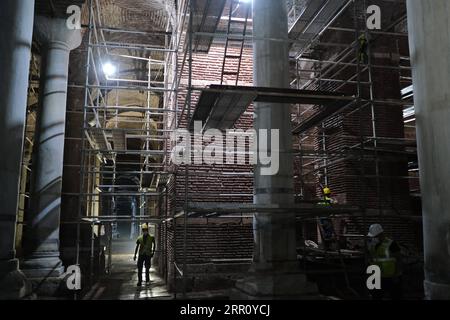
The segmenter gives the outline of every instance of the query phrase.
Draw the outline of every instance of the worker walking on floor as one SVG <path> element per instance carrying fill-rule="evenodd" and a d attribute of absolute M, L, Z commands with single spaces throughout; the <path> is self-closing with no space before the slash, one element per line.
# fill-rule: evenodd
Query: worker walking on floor
<path fill-rule="evenodd" d="M 154 254 L 156 245 L 154 237 L 149 234 L 149 230 L 148 226 L 145 222 L 142 226 L 142 235 L 137 238 L 136 245 L 134 256 L 134 261 L 136 261 L 136 257 L 138 253 L 137 263 L 138 271 L 138 286 L 142 286 L 142 270 L 145 263 L 145 269 L 146 281 L 147 285 L 150 281 L 150 274 L 149 274 L 151 263 L 151 259 Z"/>
<path fill-rule="evenodd" d="M 402 263 L 401 250 L 397 243 L 386 236 L 382 227 L 380 224 L 372 224 L 369 229 L 368 237 L 370 238 L 369 249 L 370 263 L 379 266 L 381 273 L 381 289 L 375 289 L 371 291 L 372 296 L 374 300 L 381 300 L 389 295 L 392 300 L 400 300 L 402 297 Z"/>

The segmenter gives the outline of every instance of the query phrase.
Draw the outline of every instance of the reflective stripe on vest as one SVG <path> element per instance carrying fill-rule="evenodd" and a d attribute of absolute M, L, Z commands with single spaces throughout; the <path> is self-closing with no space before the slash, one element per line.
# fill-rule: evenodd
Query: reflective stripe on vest
<path fill-rule="evenodd" d="M 324 200 L 323 200 L 317 204 L 320 204 L 318 205 L 331 206 L 332 199 L 330 197 L 326 196 L 325 195 Z"/>
<path fill-rule="evenodd" d="M 395 276 L 397 267 L 397 263 L 396 258 L 390 257 L 390 247 L 393 241 L 389 239 L 385 239 L 373 252 L 373 262 L 380 267 L 381 271 L 381 276 L 386 278 Z"/>

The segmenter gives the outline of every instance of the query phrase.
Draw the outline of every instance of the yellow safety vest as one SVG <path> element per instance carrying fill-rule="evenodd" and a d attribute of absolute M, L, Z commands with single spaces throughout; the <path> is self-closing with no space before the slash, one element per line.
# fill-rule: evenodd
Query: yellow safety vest
<path fill-rule="evenodd" d="M 145 255 L 143 254 L 150 256 L 152 255 L 152 245 L 154 238 L 150 235 L 148 235 L 145 241 L 143 235 L 142 235 L 138 237 L 137 242 L 139 245 L 139 255 Z"/>
<path fill-rule="evenodd" d="M 331 206 L 332 200 L 330 197 L 326 196 L 324 196 L 324 199 L 318 203 L 318 205 L 329 206 Z"/>
<path fill-rule="evenodd" d="M 371 254 L 373 263 L 379 266 L 381 270 L 381 276 L 384 278 L 391 278 L 397 275 L 397 259 L 390 256 L 390 246 L 394 242 L 390 239 L 385 238 L 382 243 L 375 248 L 371 250 Z"/>

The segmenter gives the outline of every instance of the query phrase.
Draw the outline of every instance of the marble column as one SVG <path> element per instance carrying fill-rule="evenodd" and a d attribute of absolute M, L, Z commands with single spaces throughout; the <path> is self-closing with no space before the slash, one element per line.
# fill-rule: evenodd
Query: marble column
<path fill-rule="evenodd" d="M 0 97 L 1 101 L 0 116 L 0 151 L 2 155 L 0 159 L 0 286 L 0 299 L 16 299 L 21 298 L 26 294 L 27 288 L 25 277 L 18 269 L 18 261 L 15 257 L 15 239 L 19 194 L 19 187 L 21 172 L 21 163 L 26 115 L 28 80 L 31 55 L 31 45 L 33 29 L 34 7 L 34 0 L 2 0 L 0 4 Z"/>
<path fill-rule="evenodd" d="M 421 191 L 422 199 L 425 275 L 424 287 L 426 299 L 433 300 L 450 300 L 450 207 L 448 203 L 450 172 L 449 160 L 450 156 L 450 132 L 449 128 L 450 118 L 450 61 L 449 57 L 450 49 L 450 2 L 446 0 L 407 0 L 407 8 L 409 39 L 413 77 L 416 122 Z"/>
<path fill-rule="evenodd" d="M 63 166 L 64 144 L 68 73 L 69 57 L 70 51 L 78 47 L 81 43 L 81 30 L 68 30 L 65 19 L 54 19 L 38 16 L 35 22 L 35 33 L 42 46 L 40 89 L 40 97 L 36 132 L 31 191 L 31 211 L 27 219 L 26 231 L 24 236 L 25 242 L 24 248 L 25 254 L 25 260 L 23 264 L 23 272 L 30 278 L 59 277 L 64 271 L 60 258 L 59 241 L 61 193 Z"/>
<path fill-rule="evenodd" d="M 283 205 L 288 206 L 294 204 L 292 141 L 291 114 L 290 104 L 257 102 L 255 106 L 254 119 L 254 130 L 267 130 L 267 133 L 277 129 L 279 133 L 279 151 L 268 142 L 267 153 L 279 152 L 279 169 L 271 175 L 263 172 L 265 166 L 258 162 L 255 168 L 254 187 L 254 203 L 258 205 Z M 259 39 L 254 41 L 254 85 L 258 87 L 289 88 L 289 58 L 287 8 L 284 2 L 265 0 L 257 0 L 253 4 L 254 35 Z M 254 218 L 254 232 L 256 236 L 254 258 L 254 268 L 261 270 L 282 269 L 289 268 L 297 263 L 295 231 L 295 216 L 290 214 L 257 213 Z M 258 152 L 267 152 L 261 148 L 261 139 L 269 139 L 263 136 L 258 135 Z M 279 41 L 264 40 L 267 38 L 279 39 Z"/>
<path fill-rule="evenodd" d="M 253 263 L 251 268 L 252 274 L 249 278 L 238 281 L 236 285 L 239 290 L 249 297 L 293 297 L 298 298 L 302 296 L 316 293 L 317 289 L 314 284 L 309 283 L 304 275 L 299 272 L 296 249 L 296 218 L 294 213 L 286 212 L 281 213 L 267 212 L 259 212 L 254 215 L 253 223 L 254 243 Z M 254 204 L 260 206 L 288 208 L 294 206 L 293 167 L 291 115 L 291 108 L 289 104 L 277 103 L 257 102 L 255 106 L 254 119 L 254 127 L 258 134 L 258 154 L 279 154 L 279 166 L 271 165 L 277 169 L 270 172 L 260 159 L 255 167 L 254 182 Z M 253 34 L 255 38 L 253 44 L 254 85 L 258 87 L 289 88 L 289 53 L 288 32 L 287 10 L 285 1 L 257 0 L 253 2 Z M 272 134 L 279 133 L 278 148 L 270 142 Z M 267 139 L 267 148 L 262 147 L 260 139 Z M 267 136 L 261 135 L 261 130 L 268 132 Z"/>

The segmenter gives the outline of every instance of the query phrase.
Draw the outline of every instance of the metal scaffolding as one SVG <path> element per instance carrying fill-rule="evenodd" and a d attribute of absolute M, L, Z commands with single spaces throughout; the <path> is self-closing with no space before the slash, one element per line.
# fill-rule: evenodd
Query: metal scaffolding
<path fill-rule="evenodd" d="M 178 280 L 181 276 L 183 297 L 186 297 L 188 271 L 187 266 L 188 218 L 193 217 L 249 217 L 256 211 L 266 210 L 245 204 L 233 208 L 214 205 L 203 207 L 190 201 L 189 177 L 193 175 L 212 175 L 216 173 L 199 172 L 187 165 L 180 167 L 172 164 L 170 152 L 170 135 L 175 129 L 188 127 L 195 115 L 193 92 L 201 92 L 206 89 L 195 87 L 192 80 L 194 51 L 208 51 L 214 39 L 225 39 L 225 49 L 220 82 L 227 75 L 226 64 L 229 59 L 239 60 L 238 69 L 232 73 L 238 85 L 243 47 L 254 39 L 247 25 L 251 22 L 249 10 L 241 23 L 241 34 L 230 33 L 234 0 L 229 6 L 227 34 L 216 31 L 221 16 L 215 12 L 209 21 L 207 11 L 200 15 L 195 0 L 178 1 L 175 17 L 164 32 L 145 32 L 147 36 L 164 36 L 164 45 L 157 46 L 144 43 L 127 43 L 108 40 L 108 33 L 128 35 L 143 34 L 137 30 L 124 30 L 108 28 L 102 22 L 100 8 L 97 0 L 88 0 L 89 13 L 86 71 L 81 152 L 79 208 L 77 222 L 77 265 L 79 261 L 81 224 L 91 224 L 93 245 L 96 225 L 113 225 L 119 221 L 136 222 L 149 222 L 159 226 L 165 242 L 160 252 L 166 263 L 166 280 L 168 276 L 167 266 L 172 263 L 174 280 L 174 294 L 176 299 Z M 289 12 L 291 56 L 297 72 L 291 83 L 292 92 L 284 92 L 285 98 L 297 99 L 301 90 L 318 93 L 327 102 L 302 104 L 293 101 L 293 117 L 299 119 L 293 133 L 299 141 L 297 149 L 292 151 L 302 167 L 294 174 L 301 182 L 301 190 L 297 197 L 301 205 L 288 208 L 267 208 L 281 213 L 296 212 L 299 220 L 348 213 L 365 215 L 364 200 L 359 208 L 340 206 L 318 209 L 316 201 L 305 201 L 304 196 L 308 178 L 315 177 L 319 185 L 327 185 L 331 175 L 328 168 L 339 160 L 356 159 L 361 163 L 362 174 L 357 176 L 361 181 L 363 197 L 366 198 L 365 180 L 369 178 L 377 180 L 377 195 L 380 200 L 380 180 L 386 178 L 379 173 L 379 161 L 384 154 L 379 141 L 406 144 L 408 140 L 380 137 L 376 129 L 376 105 L 412 106 L 411 98 L 399 101 L 376 99 L 373 94 L 373 69 L 393 69 L 408 73 L 410 68 L 407 64 L 396 67 L 372 64 L 369 45 L 368 62 L 360 61 L 358 40 L 361 34 L 371 37 L 401 37 L 405 35 L 391 31 L 401 20 L 382 31 L 373 32 L 360 22 L 366 20 L 365 0 L 332 2 L 326 1 L 313 13 L 299 10 L 301 1 L 294 0 Z M 351 136 L 360 142 L 348 150 L 331 152 L 325 147 L 332 134 L 310 132 L 314 128 L 325 127 L 327 120 L 338 115 L 362 113 L 363 108 L 371 108 L 372 136 Z M 320 38 L 329 31 L 337 33 L 354 33 L 351 43 L 337 44 Z M 319 47 L 339 48 L 339 54 L 322 61 L 311 56 L 311 51 Z M 353 9 L 355 24 L 354 30 L 334 27 L 339 17 Z M 139 212 L 123 214 L 117 210 L 117 204 L 123 198 L 136 202 Z M 177 177 L 184 177 L 184 198 L 182 208 L 177 208 Z M 176 252 L 177 222 L 182 217 L 183 239 L 181 256 Z M 332 103 L 342 99 L 339 90 L 348 85 L 353 86 L 355 94 L 337 106 Z M 331 103 L 329 109 L 302 122 L 304 114 L 315 107 Z M 240 57 L 230 56 L 227 51 L 229 41 L 241 41 Z M 131 93 L 144 99 L 144 104 L 120 104 L 121 99 Z M 364 174 L 364 162 L 373 161 L 375 175 Z M 321 147 L 314 151 L 303 143 L 309 139 L 315 139 Z M 109 63 L 116 66 L 116 76 L 105 74 L 104 66 Z M 168 224 L 173 224 L 173 244 L 168 244 Z M 126 67 L 133 66 L 140 72 L 126 72 L 120 63 Z M 174 245 L 172 262 L 167 248 Z M 185 95 L 184 106 L 179 103 L 180 95 Z M 407 76 L 401 79 L 407 86 L 410 82 Z M 365 97 L 362 92 L 369 89 L 370 97 Z M 245 172 L 244 176 L 253 177 L 253 172 Z M 182 85 L 182 77 L 187 77 L 187 84 Z M 92 260 L 94 247 L 90 247 Z M 309 172 L 304 172 L 305 168 L 312 168 Z M 175 203 L 170 206 L 171 196 Z M 304 215 L 306 209 L 312 214 Z M 328 98 L 321 93 L 328 92 Z M 308 13 L 308 21 L 303 20 Z"/>
<path fill-rule="evenodd" d="M 305 181 L 309 176 L 318 176 L 316 184 L 327 185 L 331 175 L 328 168 L 337 162 L 355 158 L 360 163 L 361 174 L 350 175 L 361 180 L 363 199 L 368 196 L 364 186 L 368 179 L 375 179 L 377 187 L 376 196 L 381 201 L 380 191 L 381 179 L 391 179 L 392 177 L 380 175 L 379 160 L 386 158 L 386 151 L 379 145 L 386 144 L 408 145 L 411 141 L 405 138 L 392 138 L 380 136 L 376 130 L 377 106 L 386 105 L 407 107 L 413 105 L 412 96 L 405 100 L 381 99 L 375 98 L 373 92 L 373 70 L 397 70 L 401 73 L 410 74 L 410 67 L 407 63 L 399 66 L 375 65 L 371 60 L 370 41 L 367 50 L 368 61 L 361 61 L 359 40 L 362 33 L 371 40 L 377 37 L 405 38 L 406 34 L 393 31 L 396 26 L 404 20 L 405 15 L 383 30 L 372 31 L 367 29 L 367 20 L 366 1 L 315 1 L 316 12 L 305 11 L 303 5 L 311 2 L 303 0 L 293 0 L 289 11 L 291 55 L 297 71 L 296 76 L 290 84 L 293 89 L 321 92 L 338 93 L 345 86 L 353 86 L 353 98 L 338 107 L 328 107 L 325 112 L 317 113 L 305 121 L 299 121 L 293 133 L 299 140 L 298 149 L 292 151 L 301 164 L 300 173 L 294 173 L 301 182 L 302 188 L 298 195 L 299 202 L 306 203 L 303 198 Z M 182 70 L 188 60 L 188 78 L 187 97 L 180 116 L 187 114 L 187 124 L 192 127 L 192 122 L 198 118 L 211 120 L 214 112 L 226 112 L 216 107 L 221 105 L 220 100 L 230 93 L 230 88 L 215 86 L 204 88 L 192 87 L 192 42 L 196 43 L 196 37 L 212 36 L 219 41 L 224 39 L 225 49 L 222 70 L 222 83 L 227 57 L 227 46 L 230 39 L 236 40 L 236 33 L 230 34 L 230 23 L 226 33 L 207 31 L 201 31 L 185 34 L 186 40 Z M 190 175 L 209 175 L 214 174 L 191 170 L 187 164 L 184 168 L 184 208 L 171 218 L 176 223 L 177 218 L 183 218 L 184 233 L 182 258 L 174 258 L 175 284 L 178 274 L 183 280 L 183 293 L 186 294 L 186 247 L 187 219 L 193 217 L 250 217 L 256 211 L 265 209 L 243 205 L 233 208 L 210 204 L 200 208 L 190 201 L 188 182 Z M 346 136 L 360 141 L 348 150 L 338 151 L 329 151 L 326 147 L 327 142 L 332 136 L 323 132 L 319 134 L 311 133 L 311 129 L 319 127 L 325 128 L 327 119 L 345 114 L 359 114 L 361 126 L 363 121 L 362 112 L 366 108 L 370 108 L 372 135 L 366 136 L 361 129 L 359 136 Z M 302 206 L 295 208 L 282 208 L 276 212 L 297 212 L 299 220 L 305 221 L 314 217 L 328 217 L 345 212 L 352 215 L 361 215 L 366 226 L 365 200 L 358 209 L 335 206 L 331 208 L 321 208 L 319 213 L 314 211 L 314 207 Z M 343 33 L 350 33 L 354 35 L 349 43 L 335 43 L 322 39 L 326 32 Z M 338 54 L 328 59 L 316 59 L 311 57 L 311 51 L 321 48 L 339 48 Z M 293 116 L 302 120 L 305 111 L 321 104 L 315 103 L 305 104 L 290 102 L 297 105 L 293 108 Z M 355 28 L 340 28 L 334 25 L 344 13 L 354 16 Z M 191 112 L 193 90 L 206 94 L 216 91 L 218 98 L 200 96 L 195 112 Z M 308 150 L 302 142 L 311 138 L 316 140 L 323 146 L 318 150 Z M 255 40 L 245 26 L 238 37 L 243 43 Z M 365 174 L 364 169 L 364 162 L 372 161 L 376 174 Z M 414 156 L 416 152 L 392 152 L 391 157 L 409 155 Z M 410 77 L 401 76 L 402 84 L 410 85 Z M 342 262 L 341 267 L 348 282 L 347 270 Z M 315 165 L 315 169 L 305 173 L 304 169 Z M 250 90 L 246 87 L 240 94 L 248 94 Z M 411 179 L 411 177 L 396 176 L 395 179 Z M 254 100 L 248 99 L 242 109 Z M 369 97 L 362 94 L 365 90 L 369 90 Z M 336 94 L 327 101 L 336 101 Z M 310 210 L 311 215 L 304 215 L 305 210 Z M 342 261 L 341 249 L 337 251 Z M 182 260 L 182 267 L 176 262 Z M 381 215 L 381 202 L 378 208 Z M 232 20 L 230 11 L 228 21 Z M 188 30 L 197 30 L 191 26 Z M 240 90 L 237 86 L 231 90 Z M 364 234 L 359 237 L 365 240 Z M 304 78 L 305 72 L 309 77 Z M 207 109 L 199 110 L 202 106 Z M 346 74 L 344 79 L 341 74 Z M 249 19 L 245 18 L 246 24 Z"/>
<path fill-rule="evenodd" d="M 81 236 L 81 225 L 90 225 L 92 231 L 90 252 L 91 282 L 93 278 L 94 240 L 99 235 L 101 226 L 105 226 L 110 233 L 109 240 L 117 236 L 117 223 L 131 223 L 130 238 L 138 233 L 140 223 L 145 222 L 158 226 L 169 216 L 167 205 L 167 182 L 174 178 L 174 173 L 170 165 L 169 141 L 171 133 L 178 124 L 179 118 L 178 101 L 178 58 L 181 44 L 179 35 L 182 29 L 185 6 L 184 1 L 180 1 L 173 18 L 169 17 L 165 31 L 146 32 L 107 27 L 102 20 L 102 10 L 98 0 L 89 0 L 87 4 L 89 19 L 84 27 L 87 34 L 86 49 L 87 53 L 84 89 L 83 121 L 81 137 L 80 194 L 72 194 L 79 197 L 78 217 L 75 222 L 77 227 L 76 252 L 76 264 L 80 266 Z M 108 258 L 108 271 L 111 269 L 111 241 L 107 244 Z M 148 43 L 141 43 L 140 39 L 157 39 L 160 44 Z M 164 257 L 168 255 L 158 247 L 157 253 Z M 126 41 L 111 41 L 118 38 Z M 127 208 L 122 209 L 124 202 Z M 162 203 L 165 196 L 166 204 Z"/>
<path fill-rule="evenodd" d="M 405 15 L 382 31 L 377 30 L 373 31 L 367 28 L 367 4 L 365 0 L 343 2 L 337 13 L 295 57 L 297 76 L 290 84 L 300 89 L 340 91 L 344 86 L 354 88 L 355 93 L 354 100 L 345 107 L 341 108 L 335 112 L 319 111 L 303 121 L 304 116 L 316 106 L 298 106 L 296 119 L 300 119 L 299 124 L 294 130 L 294 134 L 298 135 L 298 141 L 300 153 L 296 154 L 300 167 L 296 173 L 302 181 L 300 195 L 304 196 L 306 181 L 315 180 L 315 185 L 328 186 L 331 176 L 329 168 L 341 162 L 352 160 L 360 164 L 360 174 L 348 175 L 339 174 L 338 177 L 354 177 L 360 179 L 361 202 L 360 206 L 363 228 L 368 228 L 366 204 L 368 197 L 367 183 L 370 178 L 376 181 L 376 187 L 375 196 L 378 200 L 378 221 L 383 224 L 386 214 L 382 214 L 382 196 L 381 187 L 382 179 L 415 179 L 409 176 L 393 176 L 382 175 L 380 171 L 380 161 L 387 158 L 386 153 L 390 152 L 389 156 L 393 159 L 407 155 L 416 156 L 416 151 L 391 151 L 387 149 L 383 149 L 382 145 L 389 145 L 407 146 L 411 141 L 405 138 L 392 138 L 380 136 L 377 130 L 377 106 L 382 105 L 400 106 L 407 107 L 413 105 L 412 96 L 405 100 L 379 99 L 374 96 L 373 70 L 396 70 L 400 72 L 410 72 L 410 66 L 375 65 L 372 61 L 372 44 L 378 37 L 389 37 L 395 39 L 407 36 L 405 34 L 391 31 L 405 18 Z M 340 116 L 345 117 L 353 114 L 358 116 L 360 129 L 359 136 L 345 136 L 349 138 L 360 142 L 342 151 L 329 150 L 326 142 L 333 139 L 335 134 L 326 132 L 327 120 Z M 327 44 L 320 42 L 320 38 L 327 30 L 339 35 L 355 34 L 353 40 L 344 47 L 331 59 L 312 58 L 309 52 L 313 46 L 317 48 L 327 48 Z M 353 10 L 354 28 L 339 28 L 333 26 L 341 14 Z M 363 110 L 369 110 L 370 118 L 371 135 L 364 134 L 362 128 L 368 125 L 364 116 Z M 366 39 L 365 57 L 361 57 L 361 39 Z M 374 174 L 367 174 L 365 170 L 368 163 L 373 163 Z M 303 143 L 313 140 L 316 145 L 312 148 Z M 330 11 L 324 7 L 330 4 L 324 0 L 321 10 Z M 399 80 L 404 84 L 409 84 L 403 76 Z M 367 243 L 364 234 L 359 237 L 364 240 L 364 247 Z M 294 1 L 294 6 L 291 12 L 295 15 L 295 3 L 299 1 Z M 303 221 L 307 222 L 310 218 L 304 217 Z M 342 40 L 352 38 L 342 36 Z M 313 128 L 321 128 L 314 133 Z M 292 21 L 299 21 L 295 17 Z M 320 21 L 319 15 L 315 17 Z M 314 25 L 312 20 L 309 25 Z M 367 254 L 367 248 L 363 251 Z"/>

